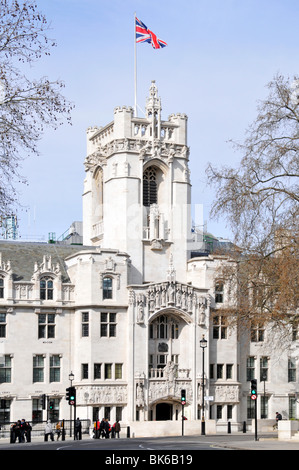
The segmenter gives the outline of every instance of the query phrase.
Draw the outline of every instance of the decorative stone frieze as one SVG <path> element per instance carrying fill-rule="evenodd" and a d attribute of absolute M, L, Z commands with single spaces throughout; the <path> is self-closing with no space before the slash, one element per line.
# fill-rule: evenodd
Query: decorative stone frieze
<path fill-rule="evenodd" d="M 221 385 L 217 385 L 213 387 L 211 387 L 211 394 L 214 395 L 214 401 L 217 403 L 237 403 L 240 401 L 239 392 L 239 386 L 237 385 L 228 385 L 225 384 Z"/>
<path fill-rule="evenodd" d="M 127 385 L 110 385 L 98 385 L 76 386 L 76 391 L 77 401 L 78 405 L 84 405 L 121 404 L 127 404 Z"/>

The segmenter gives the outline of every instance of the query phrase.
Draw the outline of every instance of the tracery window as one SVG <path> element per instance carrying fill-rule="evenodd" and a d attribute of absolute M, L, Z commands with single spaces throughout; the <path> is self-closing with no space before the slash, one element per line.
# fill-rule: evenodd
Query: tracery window
<path fill-rule="evenodd" d="M 53 279 L 49 277 L 43 277 L 40 281 L 40 299 L 43 300 L 53 300 Z"/>
<path fill-rule="evenodd" d="M 150 166 L 144 171 L 143 178 L 143 205 L 148 207 L 152 204 L 157 204 L 157 190 L 156 169 L 154 166 Z"/>
<path fill-rule="evenodd" d="M 161 315 L 151 323 L 149 327 L 149 338 L 152 339 L 178 339 L 179 335 L 179 323 L 173 318 L 169 317 L 165 315 Z"/>

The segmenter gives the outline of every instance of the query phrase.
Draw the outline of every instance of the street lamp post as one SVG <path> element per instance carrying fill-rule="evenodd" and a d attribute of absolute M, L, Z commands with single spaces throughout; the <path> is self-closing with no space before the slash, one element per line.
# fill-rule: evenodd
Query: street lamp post
<path fill-rule="evenodd" d="M 263 370 L 262 376 L 262 380 L 264 383 L 264 388 L 263 401 L 262 418 L 266 419 L 266 396 L 265 383 L 267 379 L 267 373 L 264 371 Z"/>
<path fill-rule="evenodd" d="M 207 341 L 203 335 L 201 340 L 200 341 L 200 346 L 202 349 L 202 405 L 201 424 L 201 435 L 205 435 L 205 420 L 204 413 L 205 399 L 204 394 L 205 396 L 204 387 L 204 351 L 207 346 Z"/>
<path fill-rule="evenodd" d="M 70 406 L 70 438 L 72 435 L 72 406 Z M 71 372 L 70 371 L 69 378 L 71 386 L 72 388 L 72 383 L 74 379 L 74 374 Z"/>

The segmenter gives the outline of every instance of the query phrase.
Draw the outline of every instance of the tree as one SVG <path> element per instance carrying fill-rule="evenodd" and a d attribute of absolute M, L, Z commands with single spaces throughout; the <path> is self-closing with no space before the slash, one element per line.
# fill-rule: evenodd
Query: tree
<path fill-rule="evenodd" d="M 247 132 L 246 137 L 243 144 L 234 144 L 243 155 L 238 168 L 215 168 L 209 164 L 207 170 L 208 181 L 217 188 L 217 198 L 214 202 L 211 212 L 212 217 L 220 217 L 224 215 L 232 229 L 238 249 L 234 256 L 236 263 L 222 274 L 231 281 L 233 276 L 238 289 L 238 301 L 235 306 L 238 313 L 238 319 L 269 321 L 276 324 L 286 324 L 298 312 L 299 300 L 298 296 L 299 278 L 298 270 L 299 174 L 299 81 L 297 77 L 286 79 L 279 74 L 268 84 L 269 96 L 259 104 L 257 117 Z"/>
<path fill-rule="evenodd" d="M 0 193 L 0 217 L 9 215 L 18 199 L 16 186 L 20 181 L 26 184 L 26 179 L 20 175 L 21 161 L 30 155 L 38 153 L 38 142 L 46 127 L 56 128 L 65 121 L 70 122 L 70 113 L 73 106 L 62 96 L 61 91 L 64 85 L 61 81 L 51 81 L 46 77 L 32 79 L 25 75 L 28 70 L 28 64 L 31 68 L 33 63 L 45 56 L 50 54 L 49 49 L 57 45 L 47 37 L 49 28 L 46 18 L 39 10 L 35 2 L 31 0 L 0 0 L 0 178 L 1 182 Z"/>

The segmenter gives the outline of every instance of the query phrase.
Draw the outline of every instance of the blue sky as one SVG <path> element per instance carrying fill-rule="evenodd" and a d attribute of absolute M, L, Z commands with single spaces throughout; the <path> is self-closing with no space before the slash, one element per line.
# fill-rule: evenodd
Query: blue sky
<path fill-rule="evenodd" d="M 49 35 L 59 43 L 49 57 L 43 59 L 34 66 L 30 73 L 63 80 L 65 84 L 64 95 L 76 105 L 72 114 L 73 126 L 64 125 L 56 131 L 46 131 L 39 144 L 40 156 L 27 159 L 23 166 L 23 173 L 28 179 L 29 185 L 20 188 L 19 233 L 24 240 L 31 236 L 48 240 L 48 232 L 55 232 L 57 238 L 76 220 L 82 220 L 82 199 L 84 172 L 83 162 L 86 155 L 86 129 L 90 126 L 104 126 L 113 119 L 113 111 L 116 106 L 134 106 L 134 12 L 159 37 L 169 44 L 163 50 L 155 50 L 148 44 L 137 45 L 138 104 L 143 110 L 151 81 L 155 79 L 162 102 L 162 118 L 167 119 L 169 114 L 181 112 L 188 114 L 188 144 L 190 148 L 190 162 L 193 205 L 203 205 L 203 221 L 207 221 L 207 230 L 218 236 L 229 237 L 230 233 L 223 220 L 213 221 L 209 218 L 210 205 L 217 196 L 213 188 L 207 187 L 205 172 L 208 162 L 218 165 L 236 165 L 242 156 L 235 153 L 228 140 L 242 140 L 248 127 L 256 115 L 257 102 L 267 95 L 266 85 L 278 72 L 288 77 L 298 73 L 299 19 L 299 0 L 134 0 L 38 0 L 38 5 L 51 24 L 52 29 Z"/>

